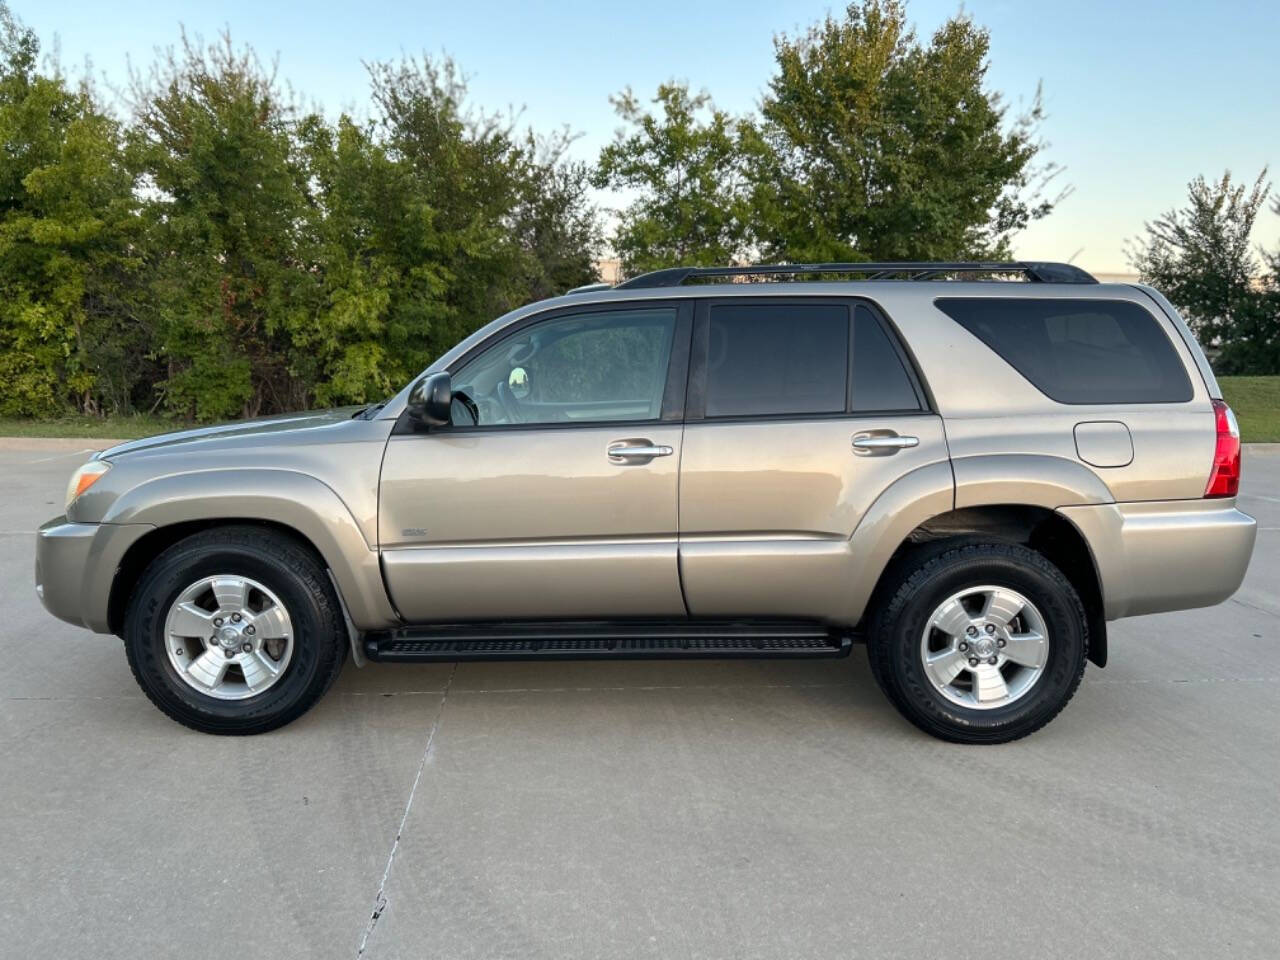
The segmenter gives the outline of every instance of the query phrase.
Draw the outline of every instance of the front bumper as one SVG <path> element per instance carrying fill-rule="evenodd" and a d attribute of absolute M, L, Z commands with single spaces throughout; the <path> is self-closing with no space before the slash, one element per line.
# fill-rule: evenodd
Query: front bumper
<path fill-rule="evenodd" d="M 1106 620 L 1160 612 L 1216 605 L 1230 597 L 1242 584 L 1256 539 L 1256 520 L 1235 508 L 1235 500 L 1216 499 L 1105 504 L 1059 508 L 1059 512 L 1075 524 L 1088 542 L 1096 564 L 1102 590 Z"/>
<path fill-rule="evenodd" d="M 38 529 L 35 568 L 36 591 L 46 609 L 55 616 L 70 623 L 103 633 L 111 633 L 108 615 L 111 589 L 116 573 L 127 550 L 141 537 L 154 528 L 151 524 L 107 524 L 73 523 L 60 516 L 45 523 Z"/>

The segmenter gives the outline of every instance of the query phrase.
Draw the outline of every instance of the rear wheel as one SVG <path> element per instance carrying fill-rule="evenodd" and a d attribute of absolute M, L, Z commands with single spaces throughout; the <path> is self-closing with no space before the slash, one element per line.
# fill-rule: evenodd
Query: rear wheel
<path fill-rule="evenodd" d="M 345 621 L 322 564 L 305 544 L 267 529 L 239 526 L 204 531 L 168 548 L 146 569 L 133 594 L 125 618 L 124 640 L 130 664 L 141 688 L 162 711 L 184 725 L 209 733 L 244 734 L 263 732 L 290 722 L 311 707 L 335 680 L 347 653 Z"/>
<path fill-rule="evenodd" d="M 1087 651 L 1087 619 L 1080 598 L 1066 577 L 1042 555 L 1016 544 L 978 543 L 949 549 L 904 565 L 891 584 L 887 604 L 873 616 L 868 651 L 877 682 L 907 719 L 926 732 L 954 742 L 999 743 L 1025 736 L 1047 723 L 1067 704 L 1082 678 Z"/>

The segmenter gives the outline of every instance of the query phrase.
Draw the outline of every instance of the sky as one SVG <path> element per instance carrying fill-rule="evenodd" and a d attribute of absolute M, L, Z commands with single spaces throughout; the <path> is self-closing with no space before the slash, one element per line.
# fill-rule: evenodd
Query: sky
<path fill-rule="evenodd" d="M 122 88 L 129 63 L 145 67 L 157 50 L 177 42 L 180 26 L 209 40 L 228 27 L 235 42 L 251 44 L 308 101 L 335 115 L 340 110 L 366 113 L 368 86 L 363 62 L 447 51 L 467 74 L 474 103 L 489 109 L 523 108 L 523 121 L 544 132 L 566 127 L 580 135 L 572 150 L 591 161 L 619 127 L 608 97 L 629 85 L 643 97 L 673 77 L 710 92 L 718 106 L 738 114 L 757 105 L 773 68 L 773 35 L 794 35 L 841 5 L 787 0 L 653 0 L 637 4 L 564 0 L 554 3 L 362 1 L 357 3 L 136 0 L 126 5 L 91 0 L 8 0 L 15 14 L 38 33 L 47 50 L 56 42 L 63 66 L 74 75 L 89 61 L 94 76 Z M 1200 173 L 1214 179 L 1227 170 L 1248 183 L 1269 163 L 1280 186 L 1280 2 L 1269 0 L 1044 3 L 972 0 L 962 7 L 992 33 L 988 87 L 1001 93 L 1012 110 L 1025 106 L 1041 83 L 1048 117 L 1041 129 L 1046 158 L 1066 168 L 1057 182 L 1073 191 L 1053 213 L 1014 238 L 1015 254 L 1024 259 L 1068 260 L 1095 272 L 1129 272 L 1124 246 L 1152 219 L 1184 201 L 1187 182 Z M 910 0 L 907 12 L 923 37 L 963 8 L 954 0 Z M 1280 246 L 1280 214 L 1261 212 L 1253 239 L 1273 250 Z"/>

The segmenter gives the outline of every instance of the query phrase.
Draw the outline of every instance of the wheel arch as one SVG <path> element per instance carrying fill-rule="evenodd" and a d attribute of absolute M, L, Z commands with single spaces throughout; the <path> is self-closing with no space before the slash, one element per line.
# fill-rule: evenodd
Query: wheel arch
<path fill-rule="evenodd" d="M 887 596 L 906 565 L 914 567 L 936 554 L 965 543 L 1001 541 L 1021 544 L 1039 553 L 1061 570 L 1079 594 L 1088 618 L 1089 642 L 1088 657 L 1096 666 L 1105 667 L 1107 659 L 1107 634 L 1102 587 L 1095 558 L 1087 540 L 1074 523 L 1057 511 L 1041 505 L 1017 503 L 1000 503 L 960 507 L 932 516 L 914 528 L 898 546 L 879 575 L 868 604 L 868 611 L 889 600 Z"/>
<path fill-rule="evenodd" d="M 160 477 L 129 490 L 112 505 L 103 523 L 146 523 L 155 527 L 128 548 L 114 575 L 107 604 L 110 629 L 118 633 L 129 594 L 144 569 L 163 549 L 192 534 L 215 527 L 249 523 L 278 531 L 303 543 L 317 555 L 332 576 L 341 599 L 356 627 L 363 630 L 394 625 L 398 620 L 382 582 L 376 545 L 369 545 L 349 509 L 331 488 L 307 474 L 280 470 L 219 470 Z"/>

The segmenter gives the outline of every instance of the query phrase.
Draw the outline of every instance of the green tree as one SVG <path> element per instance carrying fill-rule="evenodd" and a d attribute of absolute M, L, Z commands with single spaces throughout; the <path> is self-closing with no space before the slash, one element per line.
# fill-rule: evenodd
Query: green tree
<path fill-rule="evenodd" d="M 595 186 L 634 191 L 637 198 L 619 213 L 619 223 L 611 241 L 627 275 L 675 265 L 705 265 L 731 263 L 745 257 L 750 215 L 746 205 L 744 158 L 738 122 L 714 106 L 708 93 L 691 94 L 686 83 L 661 84 L 653 101 L 660 107 L 660 116 L 646 110 L 630 88 L 611 99 L 616 111 L 631 130 L 619 130 L 613 142 L 602 150 L 594 177 Z"/>
<path fill-rule="evenodd" d="M 169 410 L 203 419 L 252 416 L 270 409 L 296 409 L 307 404 L 307 383 L 290 368 L 290 331 L 312 310 L 317 279 L 308 267 L 310 207 L 307 170 L 297 146 L 298 112 L 275 79 L 250 50 L 236 51 L 227 35 L 206 48 L 184 35 L 179 49 L 170 51 L 148 76 L 133 78 L 135 117 L 131 135 L 147 188 L 147 259 L 157 311 L 156 347 L 167 366 L 167 376 L 157 385 Z"/>
<path fill-rule="evenodd" d="M 525 302 L 543 299 L 600 280 L 596 264 L 604 243 L 602 226 L 598 210 L 588 195 L 593 169 L 587 164 L 567 158 L 570 138 L 565 134 L 541 140 L 529 132 L 522 148 L 526 159 L 522 172 L 518 201 L 511 220 L 512 236 L 522 252 L 523 262 L 518 299 Z"/>
<path fill-rule="evenodd" d="M 1223 373 L 1280 373 L 1280 289 L 1275 276 L 1280 255 L 1270 261 L 1272 277 L 1263 276 L 1262 264 L 1252 248 L 1251 237 L 1257 215 L 1271 191 L 1265 168 L 1251 186 L 1234 183 L 1229 171 L 1212 183 L 1199 176 L 1189 183 L 1187 204 L 1145 225 L 1145 235 L 1130 243 L 1129 259 L 1144 281 L 1159 289 L 1177 306 L 1202 342 L 1216 352 L 1214 368 Z"/>
<path fill-rule="evenodd" d="M 1035 133 L 1043 114 L 1039 91 L 1026 112 L 1011 119 L 999 95 L 985 87 L 990 35 L 965 14 L 949 19 L 925 45 L 918 41 L 900 0 L 867 0 L 850 4 L 841 19 L 830 16 L 799 37 L 777 36 L 775 43 L 777 69 L 762 102 L 762 121 L 750 149 L 757 245 L 766 259 L 788 261 L 939 259 L 1007 256 L 1011 235 L 1054 207 L 1041 193 L 1058 169 L 1035 164 L 1042 147 Z"/>
<path fill-rule="evenodd" d="M 87 83 L 72 87 L 55 66 L 47 73 L 40 72 L 38 38 L 14 19 L 7 6 L 0 4 L 0 189 L 0 382 L 0 414 L 54 414 L 73 405 L 84 412 L 130 408 L 138 370 L 127 356 L 139 343 L 130 326 L 138 295 L 137 264 L 129 249 L 138 227 L 132 177 L 124 161 L 118 126 L 97 104 Z"/>
<path fill-rule="evenodd" d="M 515 134 L 514 122 L 470 109 L 465 83 L 451 60 L 409 59 L 369 66 L 377 115 L 364 127 L 343 116 L 334 130 L 315 117 L 301 128 L 316 196 L 317 274 L 321 278 L 322 300 L 316 315 L 296 329 L 295 340 L 312 364 L 318 402 L 368 401 L 386 394 L 474 329 L 516 305 L 562 292 L 597 278 L 594 264 L 600 242 L 598 218 L 587 197 L 585 167 L 566 161 L 562 136 L 545 141 Z"/>

